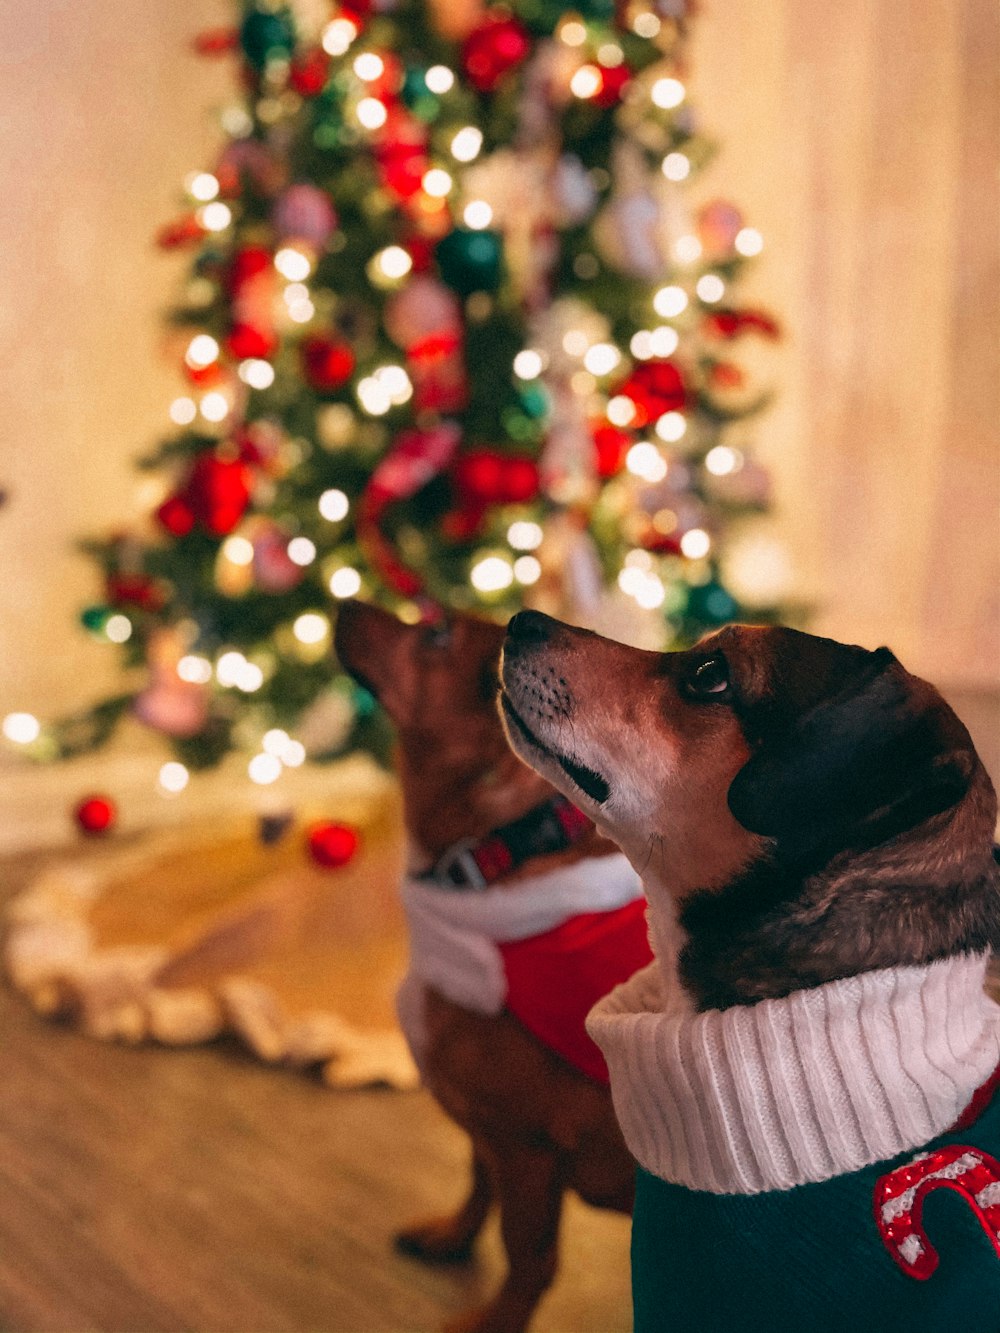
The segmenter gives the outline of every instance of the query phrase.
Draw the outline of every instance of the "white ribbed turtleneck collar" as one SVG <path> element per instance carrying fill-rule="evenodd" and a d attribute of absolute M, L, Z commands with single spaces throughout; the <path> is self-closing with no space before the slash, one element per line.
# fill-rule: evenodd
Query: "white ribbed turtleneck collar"
<path fill-rule="evenodd" d="M 921 1146 L 951 1126 L 1000 1061 L 1000 1009 L 983 991 L 987 957 L 962 955 L 922 966 L 873 971 L 749 1006 L 695 1013 L 681 988 L 664 981 L 661 962 L 653 962 L 602 1000 L 591 1012 L 586 1027 L 607 1060 L 616 1112 L 631 1152 L 642 1166 L 662 1179 L 708 1192 L 750 1194 L 828 1179 Z"/>

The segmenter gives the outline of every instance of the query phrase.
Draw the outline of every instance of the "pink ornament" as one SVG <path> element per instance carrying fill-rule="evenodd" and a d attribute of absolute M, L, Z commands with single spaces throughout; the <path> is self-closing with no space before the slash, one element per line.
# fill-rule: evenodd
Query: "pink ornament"
<path fill-rule="evenodd" d="M 723 200 L 715 200 L 705 205 L 698 213 L 696 225 L 697 235 L 702 244 L 703 258 L 710 260 L 731 258 L 734 252 L 736 237 L 745 225 L 743 216 L 735 206 Z"/>
<path fill-rule="evenodd" d="M 150 683 L 136 698 L 133 705 L 134 714 L 144 724 L 166 735 L 181 738 L 197 735 L 208 721 L 208 696 L 204 685 L 182 680 L 176 669 L 185 649 L 180 635 L 174 629 L 162 629 L 151 634 L 148 649 Z"/>
<path fill-rule="evenodd" d="M 303 240 L 320 251 L 325 247 L 337 225 L 337 216 L 331 200 L 325 191 L 310 183 L 299 183 L 289 186 L 277 199 L 272 212 L 272 220 L 278 236 L 283 240 Z"/>
<path fill-rule="evenodd" d="M 288 554 L 289 535 L 275 523 L 261 528 L 252 538 L 253 552 L 252 568 L 255 582 L 259 589 L 268 593 L 285 593 L 297 586 L 304 574 L 304 569 L 292 561 Z"/>
<path fill-rule="evenodd" d="M 259 140 L 246 138 L 233 141 L 223 151 L 215 171 L 223 196 L 232 196 L 241 193 L 244 178 L 248 179 L 259 193 L 270 196 L 277 193 L 286 180 L 286 165 L 272 150 Z"/>
<path fill-rule="evenodd" d="M 462 320 L 459 302 L 454 293 L 435 278 L 428 275 L 418 274 L 388 300 L 384 320 L 386 332 L 397 345 L 404 349 L 432 337 L 459 337 L 462 330 Z"/>

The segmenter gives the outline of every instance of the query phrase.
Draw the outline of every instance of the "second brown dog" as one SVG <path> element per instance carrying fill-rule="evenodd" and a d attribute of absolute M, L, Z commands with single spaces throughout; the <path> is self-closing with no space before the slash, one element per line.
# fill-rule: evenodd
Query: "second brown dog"
<path fill-rule="evenodd" d="M 472 1141 L 472 1185 L 457 1213 L 409 1228 L 396 1238 L 400 1249 L 427 1261 L 466 1258 L 493 1202 L 498 1205 L 509 1271 L 494 1300 L 449 1327 L 479 1333 L 520 1333 L 555 1274 L 561 1201 L 568 1188 L 593 1205 L 630 1213 L 634 1195 L 634 1166 L 615 1120 L 602 1059 L 582 1027 L 589 1005 L 651 958 L 638 882 L 610 843 L 508 749 L 496 710 L 497 668 L 503 629 L 464 615 L 413 626 L 367 604 L 346 602 L 340 612 L 335 646 L 342 664 L 379 699 L 396 726 L 411 870 L 406 890 L 415 968 L 401 995 L 401 1017 L 429 1091 Z M 472 944 L 466 926 L 484 919 L 499 912 L 508 928 Z"/>

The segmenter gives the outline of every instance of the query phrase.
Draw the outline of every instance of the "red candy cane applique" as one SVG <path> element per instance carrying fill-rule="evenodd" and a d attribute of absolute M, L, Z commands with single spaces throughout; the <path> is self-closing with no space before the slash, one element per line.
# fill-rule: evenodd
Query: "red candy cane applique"
<path fill-rule="evenodd" d="M 875 1219 L 886 1248 L 905 1274 L 919 1280 L 927 1280 L 937 1268 L 939 1259 L 922 1226 L 923 1200 L 935 1188 L 950 1188 L 964 1197 L 980 1221 L 1000 1259 L 1000 1162 L 976 1148 L 954 1145 L 914 1157 L 912 1162 L 880 1178 L 874 1192 Z"/>

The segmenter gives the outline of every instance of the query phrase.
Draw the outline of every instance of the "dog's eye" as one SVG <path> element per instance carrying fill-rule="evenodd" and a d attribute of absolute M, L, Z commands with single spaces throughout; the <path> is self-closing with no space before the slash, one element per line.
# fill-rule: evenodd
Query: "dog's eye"
<path fill-rule="evenodd" d="M 427 624 L 423 629 L 421 636 L 421 641 L 424 646 L 435 648 L 446 648 L 450 642 L 452 635 L 452 627 L 446 619 L 442 619 Z"/>
<path fill-rule="evenodd" d="M 695 697 L 720 697 L 728 692 L 730 685 L 728 665 L 724 657 L 714 656 L 703 661 L 696 666 L 687 679 L 686 684 L 688 693 Z"/>

